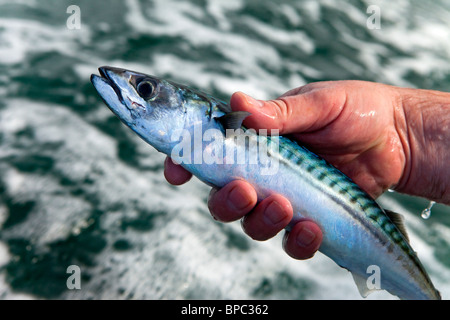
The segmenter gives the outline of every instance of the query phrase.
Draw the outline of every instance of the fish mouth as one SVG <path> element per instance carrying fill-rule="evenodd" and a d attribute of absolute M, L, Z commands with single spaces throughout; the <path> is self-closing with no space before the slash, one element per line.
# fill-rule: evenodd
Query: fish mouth
<path fill-rule="evenodd" d="M 112 76 L 113 75 L 119 76 L 123 75 L 126 71 L 125 69 L 116 68 L 114 67 L 104 66 L 98 68 L 100 76 L 93 74 L 91 76 L 91 81 L 94 85 L 95 87 L 95 82 L 97 79 L 103 82 L 111 87 L 114 91 L 117 96 L 118 100 L 123 104 L 125 104 L 124 101 L 121 90 L 113 79 Z"/>

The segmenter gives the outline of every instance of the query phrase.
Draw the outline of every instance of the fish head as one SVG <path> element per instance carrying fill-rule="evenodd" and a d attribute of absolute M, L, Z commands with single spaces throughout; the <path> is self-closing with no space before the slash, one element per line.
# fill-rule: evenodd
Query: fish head
<path fill-rule="evenodd" d="M 155 77 L 141 73 L 124 69 L 112 67 L 99 67 L 100 76 L 96 75 L 91 75 L 91 81 L 98 92 L 104 101 L 111 110 L 120 120 L 134 131 L 142 138 L 158 150 L 165 153 L 169 152 L 173 146 L 174 142 L 170 135 L 174 132 L 183 129 L 186 123 L 187 113 L 184 107 L 185 103 L 184 93 L 182 89 L 168 81 Z"/>

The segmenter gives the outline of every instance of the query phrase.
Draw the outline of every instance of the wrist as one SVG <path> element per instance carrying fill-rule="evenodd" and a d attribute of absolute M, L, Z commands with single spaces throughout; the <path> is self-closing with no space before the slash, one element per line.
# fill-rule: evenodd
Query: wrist
<path fill-rule="evenodd" d="M 442 203 L 450 204 L 450 180 L 449 159 L 448 155 L 450 150 L 450 93 L 428 90 L 399 88 L 399 102 L 395 111 L 396 125 L 405 154 L 405 165 L 403 174 L 395 189 L 400 192 L 423 197 Z"/>

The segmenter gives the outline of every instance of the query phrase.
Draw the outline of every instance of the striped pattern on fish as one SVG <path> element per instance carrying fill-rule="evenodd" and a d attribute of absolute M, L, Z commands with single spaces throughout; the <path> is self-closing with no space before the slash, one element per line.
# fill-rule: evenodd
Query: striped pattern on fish
<path fill-rule="evenodd" d="M 292 224 L 302 219 L 311 219 L 321 227 L 323 234 L 323 241 L 319 250 L 337 263 L 351 272 L 361 294 L 365 296 L 374 289 L 384 289 L 403 299 L 440 299 L 440 294 L 434 287 L 424 268 L 409 243 L 399 215 L 381 208 L 374 200 L 349 178 L 337 169 L 310 151 L 285 137 L 257 135 L 253 130 L 242 127 L 242 122 L 248 114 L 244 112 L 232 112 L 227 105 L 206 94 L 175 83 L 129 70 L 107 67 L 99 68 L 101 76 L 92 75 L 91 79 L 95 87 L 108 106 L 120 119 L 143 139 L 158 150 L 172 157 L 201 180 L 216 187 L 221 187 L 235 179 L 245 179 L 254 186 L 260 200 L 272 193 L 280 193 L 291 201 L 294 212 Z M 368 283 L 370 272 L 374 266 L 380 273 L 380 283 L 375 288 Z M 245 154 L 245 162 L 234 161 L 231 155 Z M 262 169 L 277 168 L 272 174 L 262 174 Z M 254 154 L 260 155 L 256 162 L 249 161 Z M 215 133 L 212 138 L 204 139 L 212 129 Z M 194 137 L 193 141 L 183 141 L 185 137 Z M 237 142 L 244 135 L 244 143 Z M 261 152 L 262 145 L 267 148 Z M 192 161 L 197 158 L 203 161 Z"/>

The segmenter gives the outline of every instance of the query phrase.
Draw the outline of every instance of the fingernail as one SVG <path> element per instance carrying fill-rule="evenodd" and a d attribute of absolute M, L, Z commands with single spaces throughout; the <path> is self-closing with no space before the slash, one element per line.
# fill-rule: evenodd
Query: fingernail
<path fill-rule="evenodd" d="M 314 232 L 307 227 L 305 225 L 298 233 L 296 239 L 296 241 L 298 245 L 303 247 L 307 247 L 312 244 L 316 237 L 316 236 L 315 232 Z"/>
<path fill-rule="evenodd" d="M 211 199 L 218 190 L 217 188 L 213 187 L 212 187 L 209 194 L 207 200 L 208 205 Z"/>
<path fill-rule="evenodd" d="M 247 103 L 247 104 L 252 105 L 258 107 L 262 107 L 264 106 L 264 102 L 260 100 L 257 100 L 252 97 L 248 95 L 245 95 L 245 99 Z"/>
<path fill-rule="evenodd" d="M 236 186 L 232 188 L 228 195 L 227 202 L 227 203 L 230 208 L 235 210 L 240 211 L 246 208 L 250 205 L 251 201 L 244 193 L 239 187 Z"/>
<path fill-rule="evenodd" d="M 246 100 L 248 105 L 252 105 L 256 109 L 258 113 L 274 121 L 277 117 L 275 109 L 268 103 L 262 100 L 257 100 L 249 96 L 246 96 Z"/>
<path fill-rule="evenodd" d="M 284 218 L 284 211 L 280 204 L 276 201 L 272 201 L 266 209 L 264 213 L 264 215 L 272 225 L 276 225 L 280 223 Z"/>

